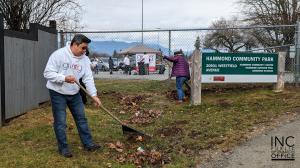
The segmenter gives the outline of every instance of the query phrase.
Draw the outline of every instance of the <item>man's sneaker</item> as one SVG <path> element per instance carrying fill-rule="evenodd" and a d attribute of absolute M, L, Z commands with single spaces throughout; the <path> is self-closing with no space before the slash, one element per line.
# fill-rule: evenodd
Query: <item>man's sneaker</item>
<path fill-rule="evenodd" d="M 92 152 L 97 150 L 101 148 L 101 146 L 97 144 L 94 144 L 90 146 L 86 146 L 83 148 L 87 151 Z"/>
<path fill-rule="evenodd" d="M 69 149 L 62 149 L 62 151 L 61 149 L 59 153 L 63 156 L 67 158 L 71 158 L 73 156 Z"/>

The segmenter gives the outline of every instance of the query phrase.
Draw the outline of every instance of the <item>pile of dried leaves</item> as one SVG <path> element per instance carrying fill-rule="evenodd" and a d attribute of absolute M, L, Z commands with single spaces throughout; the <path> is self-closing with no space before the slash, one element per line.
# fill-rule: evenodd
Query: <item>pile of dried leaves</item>
<path fill-rule="evenodd" d="M 150 96 L 146 95 L 129 95 L 125 96 L 119 93 L 120 94 L 112 94 L 113 98 L 118 100 L 118 105 L 119 103 L 122 107 L 122 111 L 121 109 L 120 114 L 124 114 L 129 112 L 131 111 L 135 111 L 140 110 L 143 105 L 146 104 L 150 103 L 151 99 Z"/>
<path fill-rule="evenodd" d="M 120 104 L 128 106 L 136 106 L 141 104 L 145 101 L 147 97 L 146 96 L 138 95 L 136 96 L 126 96 L 121 98 L 121 100 Z"/>
<path fill-rule="evenodd" d="M 113 150 L 117 152 L 118 153 L 114 158 L 120 163 L 127 163 L 125 162 L 133 163 L 138 167 L 142 167 L 148 165 L 155 166 L 159 166 L 159 167 L 165 164 L 170 162 L 170 157 L 168 157 L 163 153 L 161 151 L 153 150 L 155 149 L 150 150 L 146 150 L 141 147 L 138 147 L 135 145 L 124 144 L 118 141 L 119 142 L 113 143 L 107 143 L 108 148 Z M 138 141 L 142 140 L 140 138 L 136 140 Z"/>
<path fill-rule="evenodd" d="M 122 110 L 118 112 L 121 114 L 127 114 L 129 113 L 133 115 L 124 123 L 139 124 L 148 124 L 154 122 L 154 119 L 158 118 L 162 113 L 162 112 L 163 111 L 154 109 L 146 110 L 142 108 L 143 104 L 148 103 L 150 103 L 151 100 L 148 95 L 126 95 L 128 96 L 124 96 L 118 97 L 122 106 Z"/>
<path fill-rule="evenodd" d="M 154 119 L 159 118 L 157 117 L 161 116 L 162 112 L 161 110 L 149 109 L 151 110 L 145 110 L 141 109 L 141 110 L 136 112 L 135 114 L 130 117 L 128 121 L 130 122 L 128 123 L 139 124 L 148 124 L 154 122 Z"/>

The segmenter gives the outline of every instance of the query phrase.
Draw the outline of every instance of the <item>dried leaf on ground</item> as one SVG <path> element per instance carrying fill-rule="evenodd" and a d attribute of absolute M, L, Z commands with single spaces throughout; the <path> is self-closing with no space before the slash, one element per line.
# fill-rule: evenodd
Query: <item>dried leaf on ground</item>
<path fill-rule="evenodd" d="M 115 144 L 111 143 L 107 143 L 108 148 L 113 149 L 117 148 L 116 147 Z"/>
<path fill-rule="evenodd" d="M 135 124 L 148 124 L 153 122 L 154 120 L 152 119 L 159 118 L 157 117 L 161 116 L 162 112 L 161 110 L 157 110 L 151 109 L 149 110 L 144 110 L 138 111 L 133 115 L 129 118 L 129 122 Z"/>
<path fill-rule="evenodd" d="M 121 155 L 117 157 L 117 161 L 121 163 L 125 162 L 126 160 L 126 155 Z"/>
<path fill-rule="evenodd" d="M 135 140 L 138 141 L 142 142 L 143 140 L 144 142 L 144 138 L 141 136 L 137 136 Z"/>
<path fill-rule="evenodd" d="M 127 113 L 126 112 L 122 110 L 118 113 L 123 114 Z"/>
<path fill-rule="evenodd" d="M 118 152 L 122 153 L 124 150 L 124 144 L 119 141 L 118 140 L 115 144 L 113 143 L 107 143 L 108 148 L 113 149 L 114 149 Z"/>

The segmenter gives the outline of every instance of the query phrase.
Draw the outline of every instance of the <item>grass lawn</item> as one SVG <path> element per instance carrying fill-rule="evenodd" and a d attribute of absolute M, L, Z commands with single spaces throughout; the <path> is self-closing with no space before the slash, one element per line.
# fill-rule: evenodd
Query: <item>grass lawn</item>
<path fill-rule="evenodd" d="M 86 105 L 86 113 L 94 140 L 103 145 L 103 150 L 90 153 L 83 150 L 79 138 L 76 127 L 68 111 L 68 126 L 67 131 L 68 141 L 74 156 L 68 160 L 58 155 L 56 142 L 52 126 L 53 119 L 50 105 L 46 104 L 19 117 L 9 122 L 7 126 L 0 128 L 0 167 L 70 167 L 75 168 L 84 167 L 88 168 L 97 167 L 101 168 L 106 167 L 166 167 L 175 168 L 192 167 L 207 158 L 206 151 L 218 151 L 227 152 L 235 146 L 245 141 L 257 130 L 270 127 L 284 116 L 293 116 L 297 114 L 292 110 L 299 106 L 300 96 L 300 89 L 290 87 L 281 93 L 273 93 L 271 85 L 204 85 L 202 93 L 202 105 L 194 107 L 187 102 L 177 105 L 172 97 L 174 93 L 175 85 L 174 81 L 111 80 L 97 80 L 96 84 L 104 106 L 110 110 L 123 121 L 133 127 L 153 135 L 152 139 L 141 139 L 141 137 L 123 137 L 120 125 L 102 111 L 90 105 Z"/>

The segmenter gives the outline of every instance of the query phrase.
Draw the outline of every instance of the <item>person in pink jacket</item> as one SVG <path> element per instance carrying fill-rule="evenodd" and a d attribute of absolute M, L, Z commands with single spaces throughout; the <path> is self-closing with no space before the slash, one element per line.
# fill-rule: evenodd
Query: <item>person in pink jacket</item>
<path fill-rule="evenodd" d="M 190 79 L 189 65 L 188 63 L 183 56 L 183 54 L 181 50 L 179 51 L 174 52 L 174 56 L 172 57 L 170 57 L 164 56 L 164 59 L 169 60 L 167 61 L 173 62 L 173 66 L 171 76 L 175 76 L 176 78 L 176 86 L 178 97 L 178 103 L 182 103 L 185 96 L 183 89 L 183 83 Z"/>

